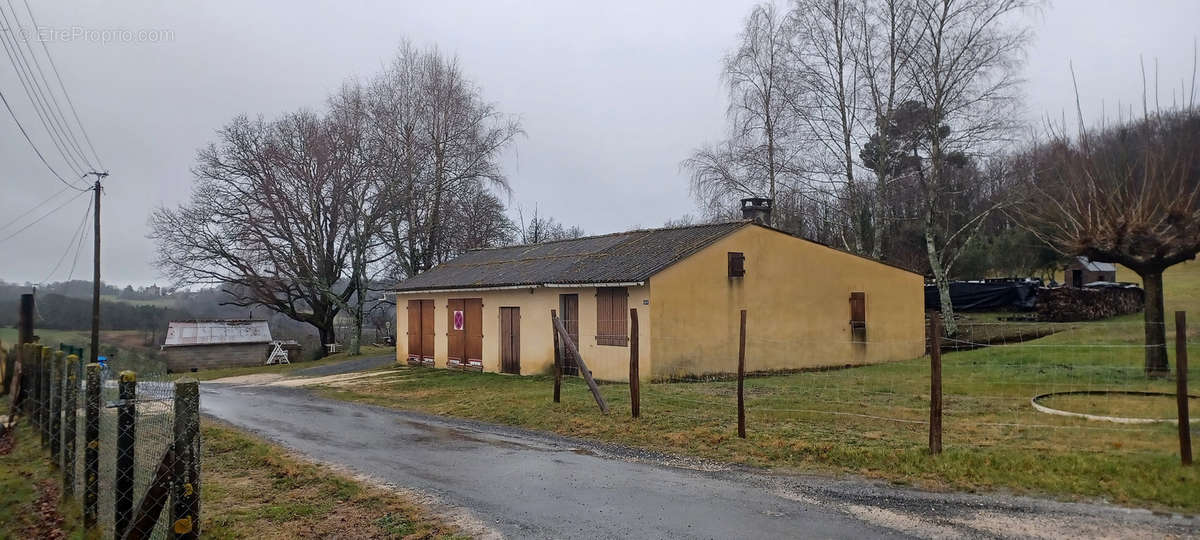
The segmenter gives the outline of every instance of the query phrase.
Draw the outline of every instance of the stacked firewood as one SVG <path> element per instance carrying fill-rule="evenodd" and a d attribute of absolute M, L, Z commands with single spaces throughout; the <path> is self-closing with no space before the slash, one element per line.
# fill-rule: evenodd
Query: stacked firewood
<path fill-rule="evenodd" d="M 1141 311 L 1144 306 L 1144 291 L 1137 287 L 1120 288 L 1116 287 L 1082 288 L 1057 287 L 1038 289 L 1036 308 L 1039 320 L 1053 322 L 1065 322 L 1097 320 Z"/>

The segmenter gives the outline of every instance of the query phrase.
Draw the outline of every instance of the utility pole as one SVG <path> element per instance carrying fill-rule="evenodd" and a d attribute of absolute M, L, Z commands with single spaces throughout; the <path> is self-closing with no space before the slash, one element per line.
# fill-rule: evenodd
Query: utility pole
<path fill-rule="evenodd" d="M 98 360 L 100 313 L 101 269 L 100 271 L 101 248 L 100 212 L 101 194 L 101 179 L 108 176 L 108 172 L 98 172 L 92 171 L 83 176 L 94 175 L 96 179 L 94 185 L 94 259 L 92 319 L 90 342 L 90 362 L 95 364 Z"/>

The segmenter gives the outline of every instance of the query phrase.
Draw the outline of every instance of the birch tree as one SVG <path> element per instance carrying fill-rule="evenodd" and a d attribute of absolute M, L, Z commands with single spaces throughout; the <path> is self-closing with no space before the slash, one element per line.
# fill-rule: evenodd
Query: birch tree
<path fill-rule="evenodd" d="M 791 141 L 795 124 L 786 107 L 787 87 L 795 81 L 788 72 L 787 53 L 789 29 L 784 16 L 772 2 L 754 6 L 746 20 L 737 45 L 722 61 L 722 76 L 730 96 L 730 103 L 726 113 L 730 132 L 726 140 L 700 148 L 681 165 L 691 173 L 692 193 L 714 212 L 720 212 L 736 202 L 734 197 L 765 196 L 775 200 L 785 185 L 791 185 L 800 171 L 801 149 Z"/>
<path fill-rule="evenodd" d="M 944 211 L 942 198 L 952 190 L 950 168 L 958 155 L 982 155 L 995 150 L 997 143 L 1005 141 L 1015 127 L 1019 102 L 1019 67 L 1031 32 L 1017 18 L 1033 4 L 1027 0 L 915 0 L 917 24 L 908 71 L 914 94 L 929 111 L 924 117 L 924 133 L 928 138 L 925 163 L 921 171 L 921 186 L 924 199 L 923 235 L 930 269 L 938 289 L 946 333 L 953 335 L 957 330 L 949 289 L 947 266 L 956 256 L 944 248 L 961 239 L 970 241 L 983 219 L 995 207 L 984 209 L 962 227 L 952 230 L 938 226 L 946 222 L 941 216 Z"/>

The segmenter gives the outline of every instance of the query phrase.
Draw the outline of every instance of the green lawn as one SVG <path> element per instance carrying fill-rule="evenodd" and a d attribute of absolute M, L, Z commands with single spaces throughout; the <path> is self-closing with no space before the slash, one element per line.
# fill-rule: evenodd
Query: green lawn
<path fill-rule="evenodd" d="M 394 373 L 353 383 L 320 388 L 321 393 L 337 398 L 509 424 L 663 451 L 796 471 L 846 472 L 938 489 L 1001 490 L 1076 498 L 1099 498 L 1122 504 L 1200 513 L 1200 472 L 1179 465 L 1176 427 L 1169 424 L 1125 425 L 1044 414 L 1032 408 L 1030 398 L 1048 392 L 1095 389 L 1174 392 L 1174 380 L 1146 378 L 1142 372 L 1142 324 L 1138 315 L 1091 323 L 1074 324 L 1068 330 L 1040 339 L 944 355 L 945 453 L 934 458 L 927 454 L 929 382 L 927 358 L 848 369 L 751 378 L 745 381 L 749 439 L 736 438 L 736 383 L 730 380 L 642 385 L 642 419 L 629 418 L 628 385 L 608 384 L 601 387 L 614 412 L 600 415 L 583 382 L 572 377 L 564 387 L 562 404 L 551 403 L 552 380 L 547 377 L 519 377 L 400 367 Z M 1164 404 L 1113 397 L 1104 399 L 1055 398 L 1055 406 L 1109 414 L 1161 416 Z M 1200 264 L 1189 263 L 1166 274 L 1167 309 L 1200 309 Z M 1191 363 L 1190 380 L 1200 381 L 1199 361 Z M 1189 349 L 1193 358 L 1200 353 L 1199 343 Z"/>

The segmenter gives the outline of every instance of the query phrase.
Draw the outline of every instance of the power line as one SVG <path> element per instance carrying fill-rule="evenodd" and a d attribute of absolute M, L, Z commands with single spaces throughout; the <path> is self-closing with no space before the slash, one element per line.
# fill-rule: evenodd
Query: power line
<path fill-rule="evenodd" d="M 53 214 L 77 199 L 84 193 L 90 193 L 92 190 L 82 190 L 62 204 L 21 228 L 5 237 L 0 239 L 0 244 L 16 236 L 40 222 L 47 217 Z"/>
<path fill-rule="evenodd" d="M 86 238 L 90 237 L 90 231 L 85 228 L 84 233 L 79 239 L 74 257 L 71 269 L 66 280 L 68 283 L 72 280 L 76 268 L 81 247 Z M 92 203 L 89 201 L 89 214 L 92 209 Z M 85 222 L 86 220 L 86 214 L 85 216 Z"/>
<path fill-rule="evenodd" d="M 68 187 L 83 192 L 90 190 L 86 188 L 81 188 L 64 179 L 49 163 L 33 141 L 24 127 L 20 122 L 5 96 L 0 89 L 0 98 L 22 134 L 41 161 L 52 174 L 58 180 Z"/>
<path fill-rule="evenodd" d="M 12 53 L 20 61 L 26 75 L 27 93 L 32 90 L 31 101 L 40 102 L 44 126 L 48 119 L 47 130 L 55 135 L 65 151 L 64 157 L 69 159 L 82 170 L 81 162 L 91 168 L 91 164 L 81 150 L 73 131 L 69 129 L 56 97 L 52 91 L 35 53 L 26 40 L 11 32 L 9 41 L 12 45 Z M 9 20 L 2 7 L 0 7 L 0 17 L 10 29 L 20 30 L 22 22 L 10 0 L 6 0 L 12 15 L 12 21 Z"/>
<path fill-rule="evenodd" d="M 76 244 L 77 237 L 82 241 L 82 237 L 87 221 L 92 209 L 92 203 L 89 199 L 89 205 L 79 225 L 68 242 L 64 251 L 48 275 L 41 283 L 48 283 L 51 277 L 58 271 L 66 257 L 71 251 L 72 245 Z M 76 256 L 78 253 L 78 246 L 76 249 Z"/>
<path fill-rule="evenodd" d="M 0 33 L 5 35 L 5 39 L 0 40 L 10 61 L 16 70 L 19 81 L 31 103 L 39 120 L 50 136 L 52 142 L 65 161 L 75 174 L 82 176 L 85 169 L 71 152 L 70 141 L 64 132 L 39 85 L 34 73 L 19 44 L 20 40 L 16 33 L 19 29 L 9 19 L 4 9 L 0 5 L 0 19 L 8 31 Z"/>
<path fill-rule="evenodd" d="M 66 186 L 46 199 L 40 202 L 14 218 L 2 225 L 0 225 L 0 231 L 2 231 L 26 216 L 52 200 L 53 200 L 70 188 L 70 186 Z"/>
<path fill-rule="evenodd" d="M 47 59 L 55 75 L 62 93 L 66 100 L 76 122 L 88 146 L 101 169 L 105 168 L 95 149 L 88 133 L 81 121 L 69 93 L 66 88 L 65 85 L 47 46 L 45 40 L 38 40 L 43 48 Z M 38 28 L 37 22 L 27 0 L 23 0 L 34 29 Z"/>
<path fill-rule="evenodd" d="M 59 102 L 45 74 L 37 55 L 31 46 L 28 38 L 19 40 L 24 46 L 37 71 L 37 75 L 41 82 L 40 90 L 43 94 L 43 100 L 54 107 L 48 111 L 61 132 L 68 136 L 64 143 L 69 143 L 69 148 L 74 150 L 75 152 L 89 168 L 95 168 L 84 154 L 73 129 L 71 129 Z M 16 26 L 20 28 L 22 22 L 11 0 L 6 0 Z M 35 22 L 31 28 L 36 32 L 37 27 Z M 35 84 L 38 79 L 34 79 Z"/>

